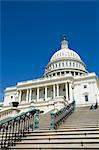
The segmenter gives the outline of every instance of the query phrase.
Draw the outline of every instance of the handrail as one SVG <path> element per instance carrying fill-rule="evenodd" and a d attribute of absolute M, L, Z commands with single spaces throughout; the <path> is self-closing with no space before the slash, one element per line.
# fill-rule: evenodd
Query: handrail
<path fill-rule="evenodd" d="M 52 112 L 50 113 L 51 117 L 50 129 L 56 129 L 68 116 L 74 111 L 75 107 L 75 101 L 73 101 L 73 102 L 63 108 L 57 112 Z"/>
<path fill-rule="evenodd" d="M 14 145 L 16 141 L 20 141 L 21 140 L 21 136 L 22 138 L 26 133 L 30 131 L 30 129 L 33 129 L 34 121 L 34 114 L 39 110 L 33 109 L 30 110 L 26 112 L 20 113 L 22 114 L 15 116 L 17 117 L 12 117 L 6 120 L 2 120 L 0 123 L 0 145 L 1 149 L 5 149 L 10 146 L 13 146 Z"/>

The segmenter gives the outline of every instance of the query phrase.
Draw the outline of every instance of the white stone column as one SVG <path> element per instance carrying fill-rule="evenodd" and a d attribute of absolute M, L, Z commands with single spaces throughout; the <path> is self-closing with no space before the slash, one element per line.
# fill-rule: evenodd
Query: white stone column
<path fill-rule="evenodd" d="M 68 100 L 68 90 L 67 83 L 65 83 L 65 87 L 66 97 L 67 102 Z"/>
<path fill-rule="evenodd" d="M 29 102 L 31 102 L 31 98 L 32 94 L 31 96 L 32 92 L 32 89 L 30 89 L 29 98 Z"/>
<path fill-rule="evenodd" d="M 39 86 L 37 89 L 37 101 L 39 101 Z"/>
<path fill-rule="evenodd" d="M 70 98 L 70 102 L 74 101 L 73 100 L 73 94 L 72 89 L 72 85 L 73 84 L 69 83 L 69 88 Z"/>
<path fill-rule="evenodd" d="M 55 98 L 55 85 L 53 85 L 53 98 Z"/>
<path fill-rule="evenodd" d="M 27 89 L 26 100 L 27 104 L 28 103 L 29 97 L 29 89 Z"/>
<path fill-rule="evenodd" d="M 47 99 L 47 86 L 45 86 L 45 102 Z"/>
<path fill-rule="evenodd" d="M 22 91 L 19 91 L 19 105 L 21 102 L 21 97 Z"/>
<path fill-rule="evenodd" d="M 59 85 L 57 83 L 57 97 L 59 97 Z"/>

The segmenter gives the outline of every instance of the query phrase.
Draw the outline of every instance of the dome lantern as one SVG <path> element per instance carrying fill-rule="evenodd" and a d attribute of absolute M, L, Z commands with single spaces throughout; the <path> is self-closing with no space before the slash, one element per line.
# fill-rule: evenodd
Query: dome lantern
<path fill-rule="evenodd" d="M 66 36 L 64 36 L 62 41 L 61 44 L 61 49 L 67 49 L 68 47 L 68 41 L 66 40 Z"/>

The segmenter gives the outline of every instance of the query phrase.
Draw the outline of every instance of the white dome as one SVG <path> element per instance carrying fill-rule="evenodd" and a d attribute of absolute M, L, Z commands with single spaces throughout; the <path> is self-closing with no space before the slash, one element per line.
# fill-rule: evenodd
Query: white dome
<path fill-rule="evenodd" d="M 65 36 L 63 40 L 61 43 L 61 49 L 58 51 L 51 57 L 50 62 L 51 62 L 64 59 L 66 60 L 67 59 L 72 59 L 81 61 L 81 59 L 79 55 L 74 51 L 68 48 L 68 41 L 66 41 Z"/>
<path fill-rule="evenodd" d="M 58 60 L 67 59 L 71 59 L 80 60 L 81 62 L 81 59 L 79 55 L 75 52 L 74 51 L 67 48 L 62 48 L 64 49 L 61 49 L 58 51 L 51 57 L 50 61 L 52 62 Z"/>
<path fill-rule="evenodd" d="M 76 75 L 80 75 L 84 74 L 83 75 L 87 73 L 85 64 L 83 62 L 78 54 L 74 51 L 68 48 L 68 40 L 67 42 L 65 36 L 63 40 L 61 43 L 61 49 L 54 53 L 55 54 L 51 57 L 50 61 L 46 67 L 45 71 L 44 76 L 51 77 L 55 76 L 59 76 L 59 74 L 61 75 L 65 74 L 63 75 L 70 73 L 74 76 Z"/>

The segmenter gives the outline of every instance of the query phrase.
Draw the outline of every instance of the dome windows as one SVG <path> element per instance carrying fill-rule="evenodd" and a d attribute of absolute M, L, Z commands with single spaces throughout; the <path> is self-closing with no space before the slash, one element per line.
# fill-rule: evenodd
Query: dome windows
<path fill-rule="evenodd" d="M 55 76 L 55 73 L 53 73 L 53 76 Z"/>
<path fill-rule="evenodd" d="M 60 74 L 60 72 L 57 72 L 58 77 Z"/>
<path fill-rule="evenodd" d="M 72 70 L 71 74 L 74 76 L 74 72 Z"/>
<path fill-rule="evenodd" d="M 62 70 L 61 74 L 64 75 L 64 72 Z"/>
<path fill-rule="evenodd" d="M 76 63 L 76 67 L 78 67 L 78 63 Z"/>

